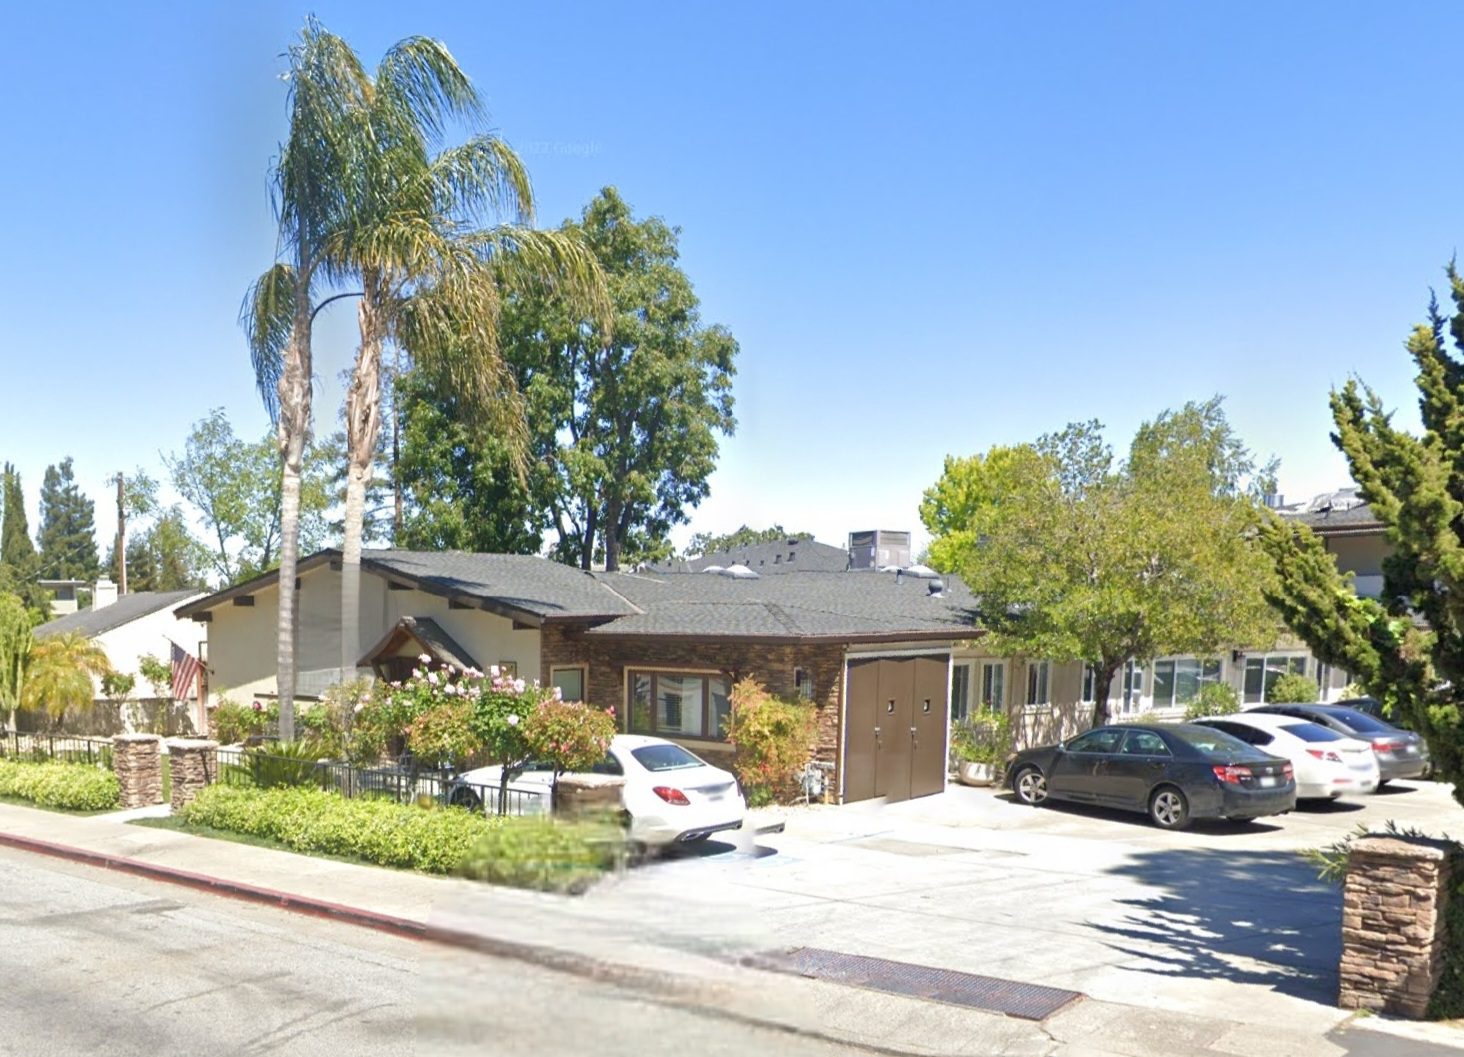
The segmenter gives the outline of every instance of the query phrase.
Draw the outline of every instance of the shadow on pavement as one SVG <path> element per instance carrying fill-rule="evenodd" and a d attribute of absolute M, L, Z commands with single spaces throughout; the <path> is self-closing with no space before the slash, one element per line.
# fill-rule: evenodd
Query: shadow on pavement
<path fill-rule="evenodd" d="M 1151 821 L 1146 814 L 1092 805 L 1049 800 L 1040 807 L 1028 809 L 1035 812 L 1049 812 L 1069 817 L 1090 819 L 1096 822 L 1115 823 L 1165 833 Z M 1208 836 L 1235 834 L 1258 834 L 1279 830 L 1281 826 L 1268 820 L 1233 820 L 1214 818 L 1201 818 L 1193 820 L 1188 830 L 1172 831 L 1176 837 L 1182 838 L 1189 834 Z M 996 797 L 1021 806 L 1014 794 L 1007 793 Z M 1093 836 L 1102 835 L 1095 832 Z"/>
<path fill-rule="evenodd" d="M 1378 788 L 1372 795 L 1376 796 L 1387 797 L 1408 794 L 1416 791 L 1416 786 L 1395 779 Z"/>
<path fill-rule="evenodd" d="M 1154 896 L 1118 901 L 1127 910 L 1118 920 L 1091 924 L 1113 948 L 1143 962 L 1124 967 L 1136 972 L 1267 986 L 1281 993 L 1328 1004 L 1335 1003 L 1340 949 L 1341 892 L 1337 887 L 1318 881 L 1313 868 L 1296 853 L 1249 852 L 1194 848 L 1142 852 L 1110 872 L 1137 880 L 1158 891 Z"/>
<path fill-rule="evenodd" d="M 1297 812 L 1305 814 L 1323 815 L 1344 814 L 1365 810 L 1366 804 L 1356 800 L 1323 800 L 1310 799 L 1298 801 Z"/>

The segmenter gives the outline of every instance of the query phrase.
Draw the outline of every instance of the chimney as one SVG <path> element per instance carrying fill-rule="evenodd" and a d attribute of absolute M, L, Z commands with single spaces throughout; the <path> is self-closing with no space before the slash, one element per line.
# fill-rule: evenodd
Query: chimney
<path fill-rule="evenodd" d="M 93 592 L 92 606 L 94 610 L 103 608 L 116 602 L 118 597 L 118 586 L 108 578 L 104 577 L 95 584 Z"/>
<path fill-rule="evenodd" d="M 848 547 L 851 569 L 878 569 L 888 567 L 904 568 L 912 563 L 911 544 L 911 533 L 907 531 L 873 530 L 850 532 Z"/>

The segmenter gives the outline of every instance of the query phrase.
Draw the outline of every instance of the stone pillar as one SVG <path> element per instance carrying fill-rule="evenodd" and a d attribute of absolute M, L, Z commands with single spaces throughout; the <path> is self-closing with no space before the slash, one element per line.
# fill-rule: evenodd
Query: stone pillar
<path fill-rule="evenodd" d="M 586 774 L 562 774 L 557 781 L 553 807 L 554 813 L 568 817 L 578 817 L 588 815 L 618 813 L 622 808 L 622 790 L 625 782 L 623 777 L 590 773 Z"/>
<path fill-rule="evenodd" d="M 120 785 L 120 802 L 123 809 L 138 808 L 162 803 L 161 739 L 155 734 L 122 734 L 113 737 L 113 766 Z"/>
<path fill-rule="evenodd" d="M 218 773 L 217 742 L 198 739 L 169 739 L 168 746 L 171 764 L 171 804 L 175 812 L 189 804 L 203 788 L 215 781 Z"/>
<path fill-rule="evenodd" d="M 1459 848 L 1447 841 L 1371 835 L 1352 843 L 1344 889 L 1339 1004 L 1343 1009 L 1363 1009 L 1415 1018 L 1423 1018 L 1440 977 L 1446 941 L 1446 917 L 1453 857 Z"/>

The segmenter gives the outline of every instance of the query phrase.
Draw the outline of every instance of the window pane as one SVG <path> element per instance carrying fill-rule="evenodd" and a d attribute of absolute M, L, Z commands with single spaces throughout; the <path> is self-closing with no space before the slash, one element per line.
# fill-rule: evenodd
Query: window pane
<path fill-rule="evenodd" d="M 1208 660 L 1203 662 L 1202 682 L 1218 682 L 1221 678 L 1221 662 L 1218 660 Z"/>
<path fill-rule="evenodd" d="M 582 669 L 576 668 L 556 669 L 552 674 L 552 685 L 560 690 L 563 700 L 573 702 L 580 702 L 584 700 L 584 673 Z"/>
<path fill-rule="evenodd" d="M 1153 667 L 1153 705 L 1157 708 L 1166 708 L 1172 705 L 1175 693 L 1176 666 L 1174 661 L 1157 661 Z"/>
<path fill-rule="evenodd" d="M 1083 671 L 1083 680 L 1081 698 L 1081 702 L 1091 702 L 1095 700 L 1096 688 L 1095 690 L 1096 674 L 1091 665 L 1085 665 Z"/>
<path fill-rule="evenodd" d="M 1263 701 L 1265 667 L 1265 658 L 1250 657 L 1246 659 L 1244 677 L 1243 695 L 1245 703 L 1259 703 Z"/>
<path fill-rule="evenodd" d="M 1289 671 L 1294 674 L 1304 675 L 1306 671 L 1306 656 L 1294 656 L 1287 659 Z"/>
<path fill-rule="evenodd" d="M 1000 711 L 1005 706 L 1004 681 L 1005 666 L 998 663 L 987 663 L 982 666 L 982 689 L 980 703 L 983 708 Z"/>
<path fill-rule="evenodd" d="M 631 677 L 631 701 L 629 730 L 633 733 L 650 734 L 656 733 L 652 724 L 652 678 L 649 674 L 633 673 Z"/>
<path fill-rule="evenodd" d="M 712 708 L 710 737 L 725 738 L 726 734 L 725 728 L 727 720 L 730 715 L 730 683 L 725 677 L 713 677 L 708 679 Z"/>
<path fill-rule="evenodd" d="M 705 682 L 703 676 L 682 676 L 661 674 L 656 677 L 656 709 L 655 720 L 658 733 L 664 736 L 700 736 L 704 734 Z"/>
<path fill-rule="evenodd" d="M 1187 705 L 1197 697 L 1201 680 L 1201 665 L 1197 659 L 1189 658 L 1175 662 L 1175 680 L 1174 703 L 1178 705 Z"/>
<path fill-rule="evenodd" d="M 952 667 L 950 709 L 952 720 L 960 720 L 967 717 L 969 710 L 969 702 L 971 666 L 963 664 L 958 664 Z"/>

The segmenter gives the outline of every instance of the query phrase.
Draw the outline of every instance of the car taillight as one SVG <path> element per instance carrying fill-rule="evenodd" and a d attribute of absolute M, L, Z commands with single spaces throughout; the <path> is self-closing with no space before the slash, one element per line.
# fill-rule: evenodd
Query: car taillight
<path fill-rule="evenodd" d="M 1328 762 L 1342 763 L 1343 761 L 1341 756 L 1334 752 L 1329 750 L 1307 749 L 1307 753 L 1316 759 Z"/>
<path fill-rule="evenodd" d="M 1291 762 L 1288 761 L 1283 764 L 1283 776 L 1288 782 L 1293 780 L 1294 776 L 1294 768 Z M 1337 758 L 1339 763 L 1341 758 Z"/>
<path fill-rule="evenodd" d="M 1228 765 L 1214 765 L 1213 770 L 1216 777 L 1221 781 L 1228 784 L 1238 784 L 1244 779 L 1250 778 L 1252 774 L 1250 768 L 1244 766 Z"/>
<path fill-rule="evenodd" d="M 1385 737 L 1376 739 L 1372 743 L 1373 747 L 1376 751 L 1385 752 L 1391 752 L 1398 751 L 1404 748 L 1406 743 Z"/>
<path fill-rule="evenodd" d="M 653 792 L 666 803 L 678 806 L 687 806 L 690 802 L 684 793 L 680 790 L 672 787 L 659 786 L 653 788 Z"/>

